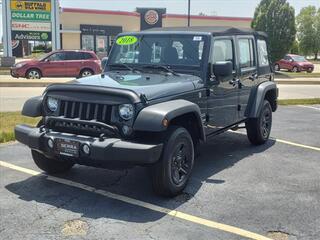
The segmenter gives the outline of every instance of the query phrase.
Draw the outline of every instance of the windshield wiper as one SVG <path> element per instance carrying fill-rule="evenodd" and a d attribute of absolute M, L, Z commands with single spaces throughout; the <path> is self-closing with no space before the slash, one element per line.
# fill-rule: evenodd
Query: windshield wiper
<path fill-rule="evenodd" d="M 149 65 L 144 65 L 141 67 L 146 68 L 161 69 L 166 70 L 166 71 L 171 73 L 171 74 L 176 76 L 180 76 L 180 74 L 179 74 L 167 66 L 163 65 L 151 64 L 147 64 Z"/>
<path fill-rule="evenodd" d="M 122 63 L 117 63 L 113 64 L 109 64 L 110 67 L 123 67 L 131 71 L 132 72 L 137 72 L 138 70 L 134 68 L 129 66 L 129 65 Z"/>

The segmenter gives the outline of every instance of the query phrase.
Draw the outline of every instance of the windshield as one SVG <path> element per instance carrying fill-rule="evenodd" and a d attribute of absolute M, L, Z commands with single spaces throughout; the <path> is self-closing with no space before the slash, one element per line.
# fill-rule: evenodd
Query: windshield
<path fill-rule="evenodd" d="M 180 35 L 159 34 L 155 35 L 135 35 L 121 36 L 116 40 L 107 65 L 121 64 L 141 66 L 142 65 L 158 65 L 169 66 L 172 68 L 187 67 L 200 67 L 203 56 L 204 42 L 204 37 L 199 35 Z"/>
<path fill-rule="evenodd" d="M 294 61 L 299 62 L 305 62 L 306 61 L 305 57 L 301 56 L 291 56 Z"/>

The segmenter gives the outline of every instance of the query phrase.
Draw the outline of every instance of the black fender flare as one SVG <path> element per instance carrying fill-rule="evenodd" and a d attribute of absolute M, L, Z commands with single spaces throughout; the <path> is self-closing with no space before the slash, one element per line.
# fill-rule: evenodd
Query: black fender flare
<path fill-rule="evenodd" d="M 133 128 L 136 131 L 142 131 L 159 132 L 164 131 L 168 128 L 163 125 L 163 120 L 166 119 L 170 122 L 173 119 L 184 114 L 191 113 L 195 115 L 197 120 L 197 123 L 200 128 L 200 139 L 204 141 L 205 139 L 205 134 L 203 125 L 201 117 L 201 114 L 199 106 L 193 103 L 186 100 L 178 99 L 180 100 L 173 100 L 165 102 L 152 105 L 145 108 L 140 111 L 134 123 Z"/>
<path fill-rule="evenodd" d="M 43 96 L 36 96 L 38 97 L 33 97 L 29 99 L 25 102 L 23 107 L 22 110 L 22 115 L 30 117 L 37 117 L 42 116 L 42 106 Z"/>
<path fill-rule="evenodd" d="M 255 88 L 252 89 L 249 98 L 249 102 L 246 109 L 245 114 L 246 118 L 256 118 L 258 117 L 262 107 L 263 103 L 263 102 L 268 91 L 275 91 L 275 101 L 277 100 L 278 94 L 278 89 L 275 82 L 271 81 L 267 81 L 269 82 L 264 82 L 260 84 Z M 274 110 L 275 111 L 276 107 Z"/>

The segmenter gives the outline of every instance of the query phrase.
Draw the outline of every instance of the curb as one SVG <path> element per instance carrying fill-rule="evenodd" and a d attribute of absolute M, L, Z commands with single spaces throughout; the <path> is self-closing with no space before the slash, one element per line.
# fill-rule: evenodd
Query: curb
<path fill-rule="evenodd" d="M 301 81 L 297 80 L 276 80 L 275 82 L 280 85 L 282 84 L 291 85 L 320 85 L 320 80 L 305 80 Z"/>
<path fill-rule="evenodd" d="M 46 87 L 52 84 L 57 83 L 62 83 L 60 82 L 45 82 L 41 83 L 37 82 L 0 82 L 0 87 Z"/>

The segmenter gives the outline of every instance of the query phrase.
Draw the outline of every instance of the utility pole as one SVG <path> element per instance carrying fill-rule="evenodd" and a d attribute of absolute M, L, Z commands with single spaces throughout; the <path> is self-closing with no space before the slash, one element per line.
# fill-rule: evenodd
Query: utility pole
<path fill-rule="evenodd" d="M 190 27 L 190 10 L 191 0 L 188 0 L 188 27 Z"/>

